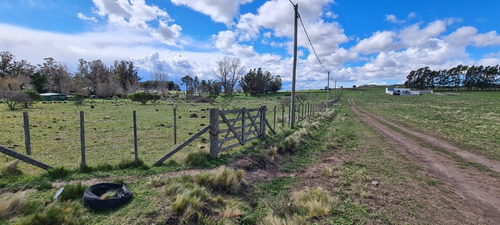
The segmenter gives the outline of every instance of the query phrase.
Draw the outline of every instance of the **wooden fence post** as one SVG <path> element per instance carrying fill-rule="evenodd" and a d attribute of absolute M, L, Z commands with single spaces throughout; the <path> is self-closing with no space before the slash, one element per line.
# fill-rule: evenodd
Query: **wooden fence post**
<path fill-rule="evenodd" d="M 133 118 L 134 134 L 134 148 L 135 159 L 134 161 L 136 166 L 138 163 L 138 152 L 137 129 L 137 125 L 136 112 L 134 109 L 133 114 Z"/>
<path fill-rule="evenodd" d="M 209 140 L 210 142 L 210 157 L 212 158 L 216 158 L 218 154 L 218 146 L 219 126 L 219 110 L 216 108 L 211 108 L 209 118 L 210 116 L 210 128 L 209 132 L 210 136 Z"/>
<path fill-rule="evenodd" d="M 266 136 L 266 125 L 265 120 L 266 122 L 266 112 L 267 108 L 264 104 L 264 106 L 261 106 L 261 115 L 260 126 L 261 132 L 260 137 L 263 138 Z"/>
<path fill-rule="evenodd" d="M 23 112 L 24 125 L 25 143 L 26 153 L 27 155 L 31 155 L 31 147 L 30 134 L 29 119 L 28 112 Z"/>
<path fill-rule="evenodd" d="M 283 104 L 282 106 L 282 130 L 284 128 L 284 124 L 285 120 L 284 115 L 285 111 L 284 113 L 285 108 Z"/>
<path fill-rule="evenodd" d="M 80 129 L 81 147 L 81 167 L 86 167 L 85 149 L 85 139 L 84 116 L 84 112 L 82 111 L 80 111 Z"/>
<path fill-rule="evenodd" d="M 273 129 L 276 130 L 276 104 L 274 107 L 274 118 Z"/>
<path fill-rule="evenodd" d="M 246 124 L 245 120 L 246 108 L 242 108 L 242 139 L 243 145 L 246 144 L 246 133 L 245 135 Z"/>
<path fill-rule="evenodd" d="M 173 108 L 174 122 L 174 144 L 177 144 L 177 128 L 176 117 L 177 119 L 176 114 L 176 107 Z"/>

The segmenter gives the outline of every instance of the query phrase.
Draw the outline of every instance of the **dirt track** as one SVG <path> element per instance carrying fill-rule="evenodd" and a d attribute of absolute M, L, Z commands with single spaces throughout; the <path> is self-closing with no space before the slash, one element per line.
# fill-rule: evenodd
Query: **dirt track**
<path fill-rule="evenodd" d="M 449 143 L 436 137 L 409 129 L 386 119 L 381 116 L 372 114 L 361 108 L 350 98 L 349 103 L 352 110 L 365 122 L 374 128 L 382 134 L 391 142 L 397 146 L 413 160 L 424 167 L 428 173 L 429 173 L 463 199 L 463 207 L 455 209 L 482 224 L 500 224 L 500 180 L 474 168 L 464 168 L 450 156 L 438 151 L 431 149 L 429 145 L 438 147 L 454 153 L 469 161 L 479 163 L 500 174 L 500 163 L 493 161 L 456 147 Z M 401 130 L 407 134 L 402 134 Z"/>

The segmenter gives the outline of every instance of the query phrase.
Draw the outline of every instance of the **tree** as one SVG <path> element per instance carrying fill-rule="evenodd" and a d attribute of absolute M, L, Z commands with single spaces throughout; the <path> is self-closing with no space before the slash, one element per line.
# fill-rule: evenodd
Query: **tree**
<path fill-rule="evenodd" d="M 253 96 L 260 94 L 271 92 L 276 92 L 281 89 L 282 84 L 280 76 L 274 76 L 268 71 L 263 72 L 261 68 L 257 68 L 259 69 L 254 69 L 249 71 L 246 75 L 241 78 L 240 85 L 244 93 L 249 94 Z"/>
<path fill-rule="evenodd" d="M 221 60 L 217 60 L 217 69 L 212 72 L 217 76 L 223 87 L 225 94 L 232 94 L 238 81 L 239 81 L 243 73 L 243 68 L 240 58 L 231 58 L 226 56 Z"/>
<path fill-rule="evenodd" d="M 120 61 L 116 61 L 114 62 L 113 73 L 121 86 L 122 90 L 126 93 L 128 93 L 131 89 L 137 85 L 140 79 L 140 78 L 137 71 L 134 67 L 134 63 L 131 61 L 126 61 L 122 60 Z"/>
<path fill-rule="evenodd" d="M 3 99 L 3 102 L 7 105 L 10 110 L 14 110 L 16 109 L 18 105 L 23 104 L 27 103 L 25 102 L 30 102 L 31 100 L 27 94 L 20 92 L 9 90 L 3 90 L 5 91 L 0 91 L 0 99 Z"/>
<path fill-rule="evenodd" d="M 190 94 L 189 95 L 193 93 L 194 92 L 194 88 L 192 87 L 193 85 L 194 79 L 189 75 L 187 75 L 181 78 L 182 83 L 181 84 L 181 85 L 184 84 L 186 85 L 186 94 Z"/>
<path fill-rule="evenodd" d="M 46 61 L 42 64 L 38 64 L 39 68 L 38 72 L 46 78 L 45 89 L 50 92 L 67 93 L 69 90 L 71 79 L 70 73 L 68 71 L 66 66 L 60 64 L 52 58 L 48 57 L 43 59 Z"/>
<path fill-rule="evenodd" d="M 159 64 L 154 72 L 154 80 L 155 80 L 157 84 L 157 88 L 159 88 L 162 94 L 163 99 L 166 99 L 167 97 L 168 83 L 167 84 L 168 75 L 163 69 L 163 68 L 162 64 Z"/>
<path fill-rule="evenodd" d="M 139 92 L 131 94 L 127 97 L 133 101 L 139 102 L 144 105 L 149 101 L 150 101 L 155 99 L 154 95 L 151 94 L 146 92 Z"/>

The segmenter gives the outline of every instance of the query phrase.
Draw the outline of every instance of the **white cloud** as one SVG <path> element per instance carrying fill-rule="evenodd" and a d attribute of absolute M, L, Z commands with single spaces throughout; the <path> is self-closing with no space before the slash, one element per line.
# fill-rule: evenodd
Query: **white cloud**
<path fill-rule="evenodd" d="M 355 51 L 360 52 L 366 54 L 370 54 L 375 52 L 393 50 L 395 49 L 395 42 L 394 38 L 396 37 L 396 33 L 395 33 L 391 31 L 377 31 L 370 37 L 362 40 L 352 49 Z"/>
<path fill-rule="evenodd" d="M 500 45 L 500 37 L 495 31 L 491 31 L 487 33 L 478 33 L 478 31 L 475 27 L 469 26 L 465 26 L 458 29 L 443 39 L 456 46 L 464 46 L 472 44 L 472 45 L 480 47 L 491 46 L 496 46 Z"/>
<path fill-rule="evenodd" d="M 88 17 L 82 14 L 83 13 L 78 13 L 77 16 L 78 18 L 84 21 L 98 22 L 96 21 L 98 20 L 94 17 Z"/>
<path fill-rule="evenodd" d="M 392 14 L 389 14 L 388 16 L 387 14 L 385 20 L 390 22 L 393 23 L 403 23 L 407 21 L 402 20 L 398 20 L 396 16 Z"/>
<path fill-rule="evenodd" d="M 232 25 L 233 19 L 237 14 L 239 10 L 239 6 L 253 1 L 254 0 L 195 0 L 197 1 L 189 0 L 172 0 L 172 3 L 179 5 L 184 5 L 194 10 L 210 16 L 213 21 L 223 23 L 227 25 Z"/>
<path fill-rule="evenodd" d="M 253 48 L 252 46 L 237 44 L 236 41 L 236 34 L 232 31 L 226 30 L 228 31 L 220 31 L 217 35 L 213 35 L 213 39 L 215 43 L 215 47 L 224 52 L 233 54 L 234 55 L 240 57 L 244 56 L 245 57 L 251 57 L 256 55 L 257 54 Z"/>
<path fill-rule="evenodd" d="M 411 12 L 408 16 L 407 18 L 410 19 L 416 18 L 417 16 L 418 15 L 414 12 Z"/>
<path fill-rule="evenodd" d="M 107 17 L 110 26 L 122 28 L 128 28 L 134 30 L 140 30 L 149 32 L 152 36 L 161 40 L 165 44 L 180 47 L 177 43 L 177 39 L 178 39 L 182 30 L 181 26 L 176 24 L 168 25 L 167 23 L 172 21 L 167 12 L 154 5 L 149 5 L 143 0 L 92 0 L 96 6 L 95 13 L 102 17 Z M 152 28 L 150 24 L 152 22 L 158 22 L 158 29 Z"/>

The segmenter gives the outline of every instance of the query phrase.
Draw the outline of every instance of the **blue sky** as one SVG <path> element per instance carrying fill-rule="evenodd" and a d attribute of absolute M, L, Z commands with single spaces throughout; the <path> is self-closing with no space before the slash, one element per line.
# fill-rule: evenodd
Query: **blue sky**
<path fill-rule="evenodd" d="M 140 74 L 146 81 L 158 65 L 162 65 L 172 80 L 179 82 L 181 77 L 188 74 L 204 79 L 215 79 L 213 72 L 216 66 L 216 61 L 226 56 L 241 58 L 246 70 L 259 67 L 283 78 L 285 89 L 290 89 L 292 68 L 293 24 L 293 8 L 289 0 L 145 0 L 80 0 L 76 1 L 58 0 L 0 0 L 0 51 L 11 51 L 18 60 L 25 59 L 34 64 L 41 63 L 45 57 L 52 57 L 75 72 L 79 57 L 88 60 L 100 59 L 109 65 L 115 60 L 133 60 L 140 69 Z M 500 65 L 500 37 L 497 31 L 500 23 L 497 11 L 500 6 L 499 0 L 466 1 L 440 0 L 401 1 L 391 0 L 368 1 L 354 0 L 295 0 L 299 5 L 299 11 L 317 53 L 334 80 L 344 86 L 368 84 L 391 84 L 403 82 L 410 71 L 426 66 L 436 69 L 450 68 L 459 64 Z M 311 51 L 303 30 L 299 27 L 298 89 L 323 88 L 327 82 L 327 74 L 318 63 Z"/>

